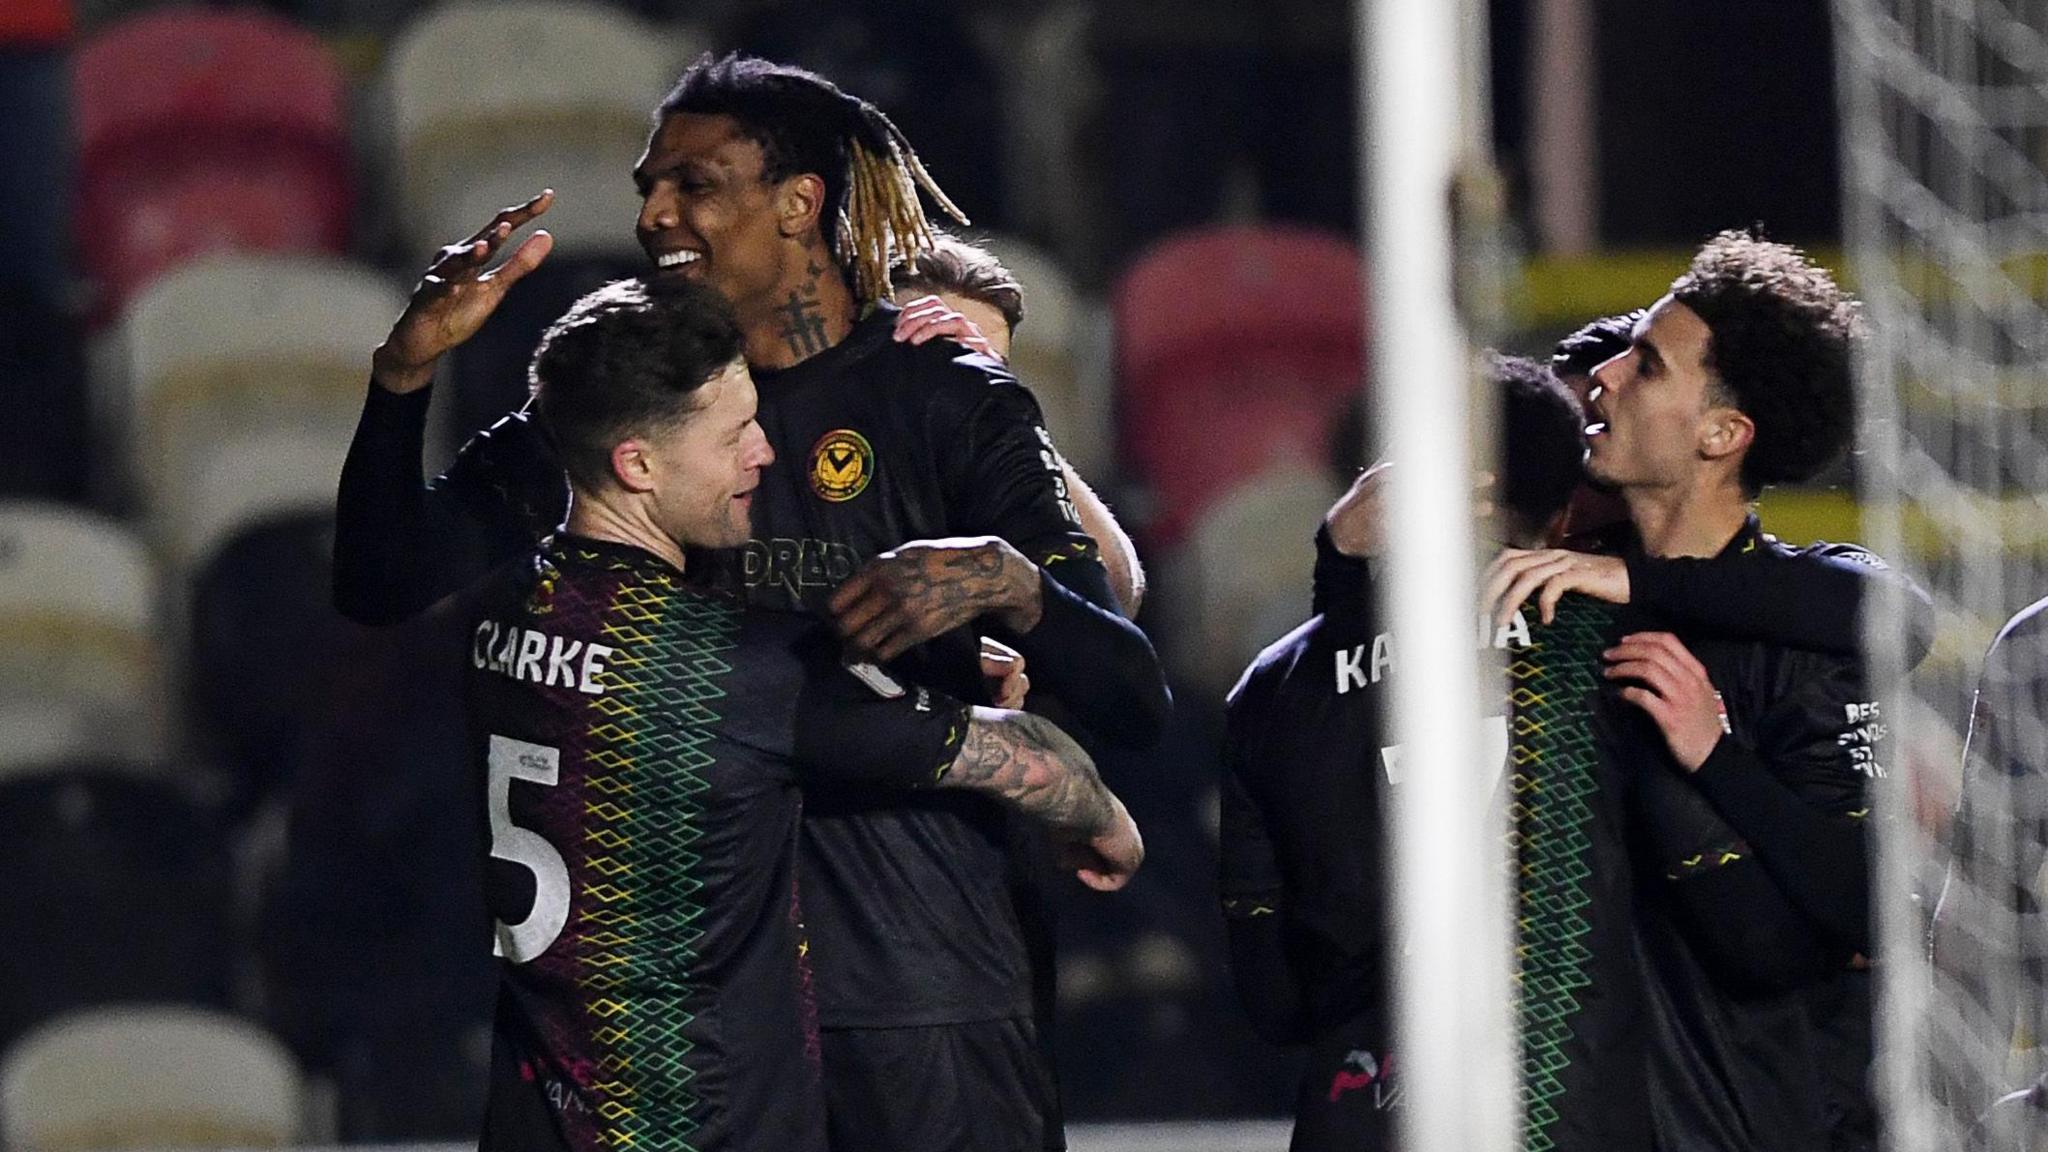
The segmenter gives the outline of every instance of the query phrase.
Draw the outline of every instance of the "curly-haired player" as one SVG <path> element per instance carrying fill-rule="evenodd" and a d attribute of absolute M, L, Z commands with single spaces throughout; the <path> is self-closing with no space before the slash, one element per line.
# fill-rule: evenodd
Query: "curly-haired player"
<path fill-rule="evenodd" d="M 1875 1126 L 1863 1082 L 1871 1054 L 1867 965 L 1870 943 L 1866 817 L 1883 730 L 1856 657 L 1686 633 L 1651 620 L 1607 650 L 1605 675 L 1657 731 L 1668 755 L 1640 772 L 1654 826 L 1641 922 L 1654 1032 L 1650 1081 L 1660 1149 L 1870 1147 Z M 1761 531 L 1751 505 L 1763 484 L 1810 479 L 1839 455 L 1851 438 L 1851 355 L 1859 324 L 1857 304 L 1798 250 L 1739 231 L 1715 236 L 1634 329 L 1630 350 L 1595 370 L 1588 470 L 1625 500 L 1641 553 L 1664 558 L 1737 557 L 1786 551 Z M 1758 865 L 1798 914 L 1795 924 L 1759 942 L 1743 916 L 1689 916 L 1691 889 L 1716 883 L 1719 870 Z M 1715 954 L 1766 948 L 1776 957 L 1746 988 L 1710 978 Z"/>

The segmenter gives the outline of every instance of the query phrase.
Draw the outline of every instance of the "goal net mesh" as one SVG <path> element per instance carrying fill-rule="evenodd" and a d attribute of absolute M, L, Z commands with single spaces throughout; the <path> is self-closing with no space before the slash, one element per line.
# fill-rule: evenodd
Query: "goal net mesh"
<path fill-rule="evenodd" d="M 1877 887 L 1883 993 L 1874 1088 L 1888 1118 L 1888 1146 L 1918 1152 L 1970 1148 L 1972 1127 L 1996 1100 L 2048 1071 L 2041 920 L 2044 815 L 2048 817 L 2048 738 L 2029 709 L 1999 718 L 2031 772 L 2011 772 L 1969 730 L 1985 651 L 2007 617 L 2048 593 L 2048 504 L 2048 118 L 2048 0 L 1835 0 L 1848 266 L 1871 329 L 1861 368 L 1857 472 L 1865 540 L 1931 594 L 1935 607 L 1930 648 L 1915 670 L 1907 663 L 1931 638 L 1909 636 L 1912 615 L 1898 595 L 1877 603 L 1865 621 L 1873 671 L 1886 686 L 1893 754 L 1880 802 Z M 2048 1134 L 2010 1145 L 2016 1127 L 1988 1147 L 2048 1147 Z"/>

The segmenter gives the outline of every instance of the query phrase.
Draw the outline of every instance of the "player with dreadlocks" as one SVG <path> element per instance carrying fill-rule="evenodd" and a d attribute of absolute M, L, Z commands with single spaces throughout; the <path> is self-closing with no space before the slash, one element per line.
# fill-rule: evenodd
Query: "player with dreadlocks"
<path fill-rule="evenodd" d="M 1034 401 L 1000 363 L 949 344 L 896 342 L 887 270 L 931 243 L 918 192 L 950 208 L 897 130 L 872 106 L 802 69 L 739 55 L 697 60 L 663 102 L 634 177 L 644 202 L 635 228 L 654 282 L 698 281 L 729 301 L 759 390 L 759 420 L 780 462 L 761 475 L 748 544 L 691 561 L 692 575 L 742 592 L 749 604 L 832 615 L 851 651 L 962 700 L 983 699 L 975 633 L 992 633 L 1027 656 L 1037 685 L 1098 739 L 1139 746 L 1156 740 L 1170 702 L 1150 641 L 1118 613 L 1094 542 L 1080 527 Z M 809 789 L 799 869 L 816 983 L 833 1146 L 844 1149 L 1061 1148 L 1056 1092 L 1032 1016 L 1034 909 L 1013 890 L 1012 826 L 995 805 L 935 794 L 878 803 L 870 794 Z M 342 478 L 335 556 L 337 605 L 364 621 L 403 619 L 468 581 L 463 552 L 513 558 L 560 522 L 562 476 L 524 420 L 509 420 L 470 446 L 442 480 L 423 485 L 418 465 L 428 382 L 440 356 L 481 327 L 511 284 L 545 257 L 550 241 L 538 233 L 491 270 L 513 233 L 548 209 L 546 193 L 442 252 L 374 361 L 374 384 Z"/>

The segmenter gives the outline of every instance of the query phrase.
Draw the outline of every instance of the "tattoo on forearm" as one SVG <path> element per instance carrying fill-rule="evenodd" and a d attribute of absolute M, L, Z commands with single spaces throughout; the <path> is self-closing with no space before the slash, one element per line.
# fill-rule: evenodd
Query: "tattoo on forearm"
<path fill-rule="evenodd" d="M 944 786 L 966 788 L 998 794 L 1024 812 L 1056 828 L 1092 834 L 1108 826 L 1114 818 L 1113 802 L 1088 755 L 1056 725 L 1036 715 L 1017 713 L 995 721 L 976 718 L 971 723 L 960 753 L 940 783 Z"/>
<path fill-rule="evenodd" d="M 775 310 L 783 321 L 778 333 L 792 356 L 804 359 L 828 348 L 823 307 L 814 277 L 801 291 L 792 290 L 785 303 Z"/>
<path fill-rule="evenodd" d="M 986 612 L 1008 607 L 1006 559 L 1000 549 L 971 548 L 924 555 L 902 567 L 895 586 L 900 598 L 920 612 L 958 625 Z"/>

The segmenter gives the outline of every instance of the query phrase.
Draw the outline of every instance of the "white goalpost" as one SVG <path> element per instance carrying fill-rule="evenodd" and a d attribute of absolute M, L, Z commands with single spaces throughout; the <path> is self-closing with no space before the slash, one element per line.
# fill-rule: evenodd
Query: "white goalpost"
<path fill-rule="evenodd" d="M 1391 738 L 1402 745 L 1404 787 L 1395 790 L 1393 841 L 1398 932 L 1396 1048 L 1403 1083 L 1402 1146 L 1417 1152 L 1505 1152 L 1517 1145 L 1516 1049 L 1510 980 L 1511 942 L 1501 826 L 1488 818 L 1486 754 L 1475 719 L 1502 690 L 1474 645 L 1477 556 L 1472 519 L 1473 476 L 1489 465 L 1491 413 L 1474 405 L 1475 318 L 1489 315 L 1502 274 L 1492 228 L 1484 90 L 1484 6 L 1461 0 L 1362 0 L 1358 24 L 1372 382 L 1379 451 L 1393 460 L 1387 538 L 1398 541 L 1381 569 L 1382 619 L 1394 623 L 1398 664 Z"/>

